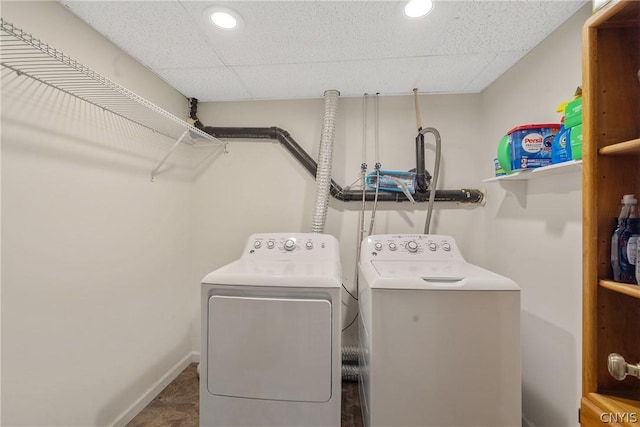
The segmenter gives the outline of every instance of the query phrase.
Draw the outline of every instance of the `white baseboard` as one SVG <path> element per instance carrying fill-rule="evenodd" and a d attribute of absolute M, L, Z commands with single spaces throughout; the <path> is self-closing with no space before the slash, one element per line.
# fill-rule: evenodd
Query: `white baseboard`
<path fill-rule="evenodd" d="M 522 415 L 522 427 L 535 427 L 535 423 L 534 425 L 526 416 Z"/>
<path fill-rule="evenodd" d="M 178 362 L 166 373 L 152 385 L 149 389 L 118 417 L 109 427 L 124 427 L 138 414 L 168 385 L 183 371 L 192 363 L 199 363 L 200 357 L 200 353 L 193 352 L 188 354 Z"/>

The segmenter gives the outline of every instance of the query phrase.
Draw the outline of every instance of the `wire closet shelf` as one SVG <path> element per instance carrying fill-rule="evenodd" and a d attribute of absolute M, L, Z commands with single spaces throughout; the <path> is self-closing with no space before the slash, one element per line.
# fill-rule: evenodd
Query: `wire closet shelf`
<path fill-rule="evenodd" d="M 114 82 L 71 58 L 67 55 L 0 18 L 0 66 L 28 77 L 139 125 L 152 131 L 177 141 L 166 156 L 179 144 L 183 142 L 195 147 L 221 145 L 226 152 L 227 144 L 209 135 L 122 86 Z M 161 167 L 160 163 L 154 170 L 153 175 Z"/>

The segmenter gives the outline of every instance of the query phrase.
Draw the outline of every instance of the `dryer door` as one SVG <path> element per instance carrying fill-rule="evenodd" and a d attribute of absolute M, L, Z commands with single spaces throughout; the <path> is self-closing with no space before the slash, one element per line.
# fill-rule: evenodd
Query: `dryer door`
<path fill-rule="evenodd" d="M 225 396 L 272 400 L 311 402 L 327 402 L 331 397 L 331 302 L 323 299 L 264 298 L 214 295 L 210 297 L 208 307 L 208 370 L 207 387 L 210 393 Z"/>

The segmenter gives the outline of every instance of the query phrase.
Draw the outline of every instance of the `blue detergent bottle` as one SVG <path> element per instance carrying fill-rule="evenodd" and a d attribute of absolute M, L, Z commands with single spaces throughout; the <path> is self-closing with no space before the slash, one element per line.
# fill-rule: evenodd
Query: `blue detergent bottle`
<path fill-rule="evenodd" d="M 563 123 L 555 136 L 552 143 L 551 154 L 552 164 L 556 164 L 573 160 L 572 159 L 570 140 L 570 129 L 565 128 Z"/>
<path fill-rule="evenodd" d="M 620 234 L 618 245 L 619 249 L 620 277 L 620 282 L 633 284 L 637 283 L 635 275 L 635 269 L 637 250 L 637 241 L 640 234 L 640 226 L 637 207 L 637 200 L 634 198 L 630 200 L 629 213 L 624 230 Z"/>
<path fill-rule="evenodd" d="M 624 230 L 626 226 L 626 222 L 629 215 L 629 208 L 631 204 L 631 200 L 635 200 L 635 196 L 633 194 L 623 195 L 617 219 L 617 224 L 612 234 L 611 243 L 611 253 L 610 257 L 613 274 L 613 280 L 619 282 L 621 273 L 619 255 L 620 251 L 619 242 L 620 235 Z"/>

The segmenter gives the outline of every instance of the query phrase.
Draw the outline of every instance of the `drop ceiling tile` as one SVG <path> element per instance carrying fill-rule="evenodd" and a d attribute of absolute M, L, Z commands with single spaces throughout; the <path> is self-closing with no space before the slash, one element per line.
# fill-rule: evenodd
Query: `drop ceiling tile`
<path fill-rule="evenodd" d="M 447 28 L 439 37 L 440 44 L 435 53 L 455 54 L 512 51 L 531 49 L 576 12 L 585 2 L 581 1 L 466 1 L 464 2 L 445 2 L 437 5 L 446 9 L 446 17 L 441 20 L 446 23 Z"/>
<path fill-rule="evenodd" d="M 150 69 L 167 68 L 215 67 L 223 65 L 214 51 L 200 31 L 194 27 L 192 19 L 179 2 L 169 1 L 73 1 L 65 0 L 61 2 L 95 29 Z"/>
<path fill-rule="evenodd" d="M 387 1 L 286 1 L 282 2 L 250 1 L 216 3 L 233 9 L 242 16 L 244 24 L 238 32 L 215 30 L 202 19 L 204 11 L 213 3 L 186 1 L 182 3 L 202 29 L 214 49 L 228 65 L 278 64 L 426 56 L 431 55 L 478 53 L 530 49 L 583 5 L 583 1 L 548 1 L 538 2 L 516 1 L 452 1 L 436 2 L 433 12 L 421 20 L 408 20 L 402 17 L 400 6 L 403 2 Z"/>
<path fill-rule="evenodd" d="M 312 2 L 296 1 L 273 2 L 263 1 L 219 2 L 214 3 L 232 8 L 242 17 L 243 25 L 236 33 L 215 29 L 199 18 L 212 3 L 184 1 L 182 3 L 201 27 L 211 44 L 224 60 L 227 65 L 244 65 L 319 62 L 334 60 L 358 59 L 366 57 L 367 51 L 361 48 L 371 42 L 377 28 L 376 22 L 380 21 L 379 15 L 395 11 L 395 2 L 348 2 L 316 1 Z"/>
<path fill-rule="evenodd" d="M 502 75 L 526 55 L 527 51 L 516 51 L 514 52 L 504 52 L 496 53 L 484 69 L 481 69 L 475 78 L 467 84 L 466 90 L 473 92 L 482 92 L 492 84 L 496 79 Z"/>
<path fill-rule="evenodd" d="M 245 87 L 242 81 L 233 70 L 222 67 L 214 67 L 205 69 L 195 68 L 185 70 L 179 69 L 165 69 L 157 70 L 157 74 L 166 81 L 170 83 L 174 88 L 187 97 L 194 97 L 204 102 L 209 101 L 251 99 L 250 94 Z"/>
<path fill-rule="evenodd" d="M 173 1 L 112 1 L 60 0 L 70 9 L 185 95 L 207 100 L 318 97 L 329 87 L 336 87 L 346 94 L 360 95 L 365 92 L 405 93 L 418 85 L 422 91 L 449 92 L 474 92 L 482 90 L 583 5 L 586 0 L 500 1 L 436 1 L 433 12 L 423 19 L 407 20 L 401 14 L 402 1 L 394 0 L 323 1 L 319 0 L 269 1 L 256 0 L 204 1 L 195 0 Z M 214 5 L 235 9 L 244 21 L 238 31 L 217 30 L 208 23 L 204 11 Z"/>
<path fill-rule="evenodd" d="M 425 56 L 441 45 L 438 32 L 446 31 L 446 22 L 442 22 L 437 16 L 424 21 L 420 20 L 411 21 L 402 17 L 400 3 L 395 1 L 287 1 L 281 2 L 244 1 L 220 4 L 232 8 L 243 17 L 244 25 L 236 34 L 212 28 L 202 20 L 198 21 L 213 47 L 227 65 L 294 64 L 302 63 Z M 211 3 L 182 2 L 196 20 Z"/>
<path fill-rule="evenodd" d="M 480 54 L 450 55 L 428 57 L 424 59 L 424 66 L 420 69 L 415 82 L 415 86 L 420 88 L 420 92 L 441 93 L 457 93 L 480 92 L 476 88 L 470 85 L 483 70 L 490 70 L 492 66 L 492 62 L 495 58 L 495 54 L 491 53 L 484 53 Z"/>
<path fill-rule="evenodd" d="M 365 93 L 374 93 L 379 92 L 384 95 L 399 94 L 410 94 L 414 87 L 419 87 L 421 92 L 455 92 L 462 85 L 469 83 L 477 76 L 478 70 L 483 68 L 494 58 L 493 54 L 481 55 L 447 56 L 416 58 L 403 58 L 391 60 L 349 61 L 344 62 L 234 67 L 237 74 L 247 88 L 252 97 L 261 99 L 282 97 L 284 93 L 296 93 L 300 97 L 321 97 L 326 89 L 336 89 L 341 91 L 342 96 L 359 96 Z"/>
<path fill-rule="evenodd" d="M 243 81 L 253 98 L 259 99 L 282 98 L 284 93 L 296 93 L 296 98 L 314 98 L 321 97 L 326 89 L 338 89 L 343 97 L 368 92 L 375 92 L 376 88 L 381 86 L 386 79 L 383 72 L 378 68 L 376 73 L 362 73 L 359 79 L 354 79 L 354 74 L 363 64 L 359 61 L 354 61 L 350 63 L 323 63 L 281 64 L 261 66 L 242 66 L 234 67 L 238 75 Z M 377 67 L 373 62 L 369 62 L 364 67 Z"/>

